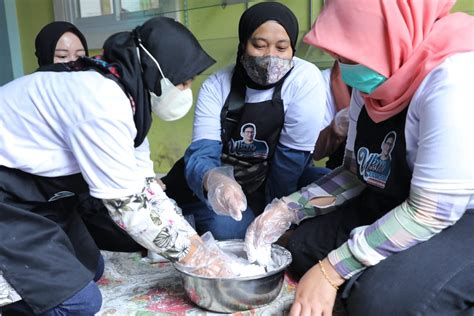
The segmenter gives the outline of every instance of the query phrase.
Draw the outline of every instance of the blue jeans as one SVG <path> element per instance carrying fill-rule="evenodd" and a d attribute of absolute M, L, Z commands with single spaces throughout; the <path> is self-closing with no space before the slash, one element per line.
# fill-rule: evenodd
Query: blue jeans
<path fill-rule="evenodd" d="M 183 212 L 184 215 L 193 214 L 196 228 L 196 230 L 200 236 L 208 231 L 210 231 L 213 235 L 216 240 L 241 239 L 244 239 L 247 228 L 254 219 L 253 211 L 249 208 L 243 212 L 241 221 L 235 221 L 232 217 L 223 215 L 216 214 L 213 210 L 208 207 L 205 202 L 198 202 L 192 203 L 182 206 Z"/>
<path fill-rule="evenodd" d="M 99 280 L 104 271 L 104 260 L 102 256 L 100 256 L 94 280 L 89 282 L 87 285 L 71 297 L 52 309 L 40 314 L 40 316 L 68 316 L 72 315 L 83 316 L 91 316 L 96 314 L 100 310 L 102 303 L 102 297 L 99 289 L 95 282 Z M 2 312 L 2 316 L 11 316 L 34 315 L 30 307 L 22 300 L 6 306 L 0 310 Z"/>
<path fill-rule="evenodd" d="M 308 166 L 304 171 L 301 177 L 299 178 L 298 183 L 298 187 L 299 189 L 304 187 L 316 181 L 324 176 L 330 172 L 331 172 L 331 169 L 323 167 Z"/>

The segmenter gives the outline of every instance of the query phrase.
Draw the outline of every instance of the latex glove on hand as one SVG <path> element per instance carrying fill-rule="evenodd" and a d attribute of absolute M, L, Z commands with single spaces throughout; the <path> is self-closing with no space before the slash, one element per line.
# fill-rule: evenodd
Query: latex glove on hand
<path fill-rule="evenodd" d="M 255 219 L 248 228 L 245 237 L 245 249 L 249 262 L 258 262 L 258 264 L 265 266 L 270 266 L 272 262 L 271 253 L 271 245 L 275 242 L 288 230 L 292 223 L 296 223 L 297 221 L 295 212 L 289 209 L 286 203 L 279 199 L 274 199 L 270 204 L 266 206 L 264 212 Z"/>
<path fill-rule="evenodd" d="M 240 185 L 236 181 L 233 175 L 233 167 L 229 166 L 225 166 L 223 167 L 219 167 L 212 169 L 206 173 L 204 179 L 208 200 L 214 212 L 221 215 L 229 215 L 237 221 L 242 220 L 242 212 L 246 210 L 247 206 L 247 202 L 246 197 Z"/>
<path fill-rule="evenodd" d="M 346 137 L 348 132 L 349 126 L 349 108 L 347 107 L 337 112 L 334 118 L 332 123 L 333 127 L 333 129 L 337 135 Z"/>
<path fill-rule="evenodd" d="M 183 266 L 185 270 L 191 273 L 202 276 L 227 278 L 240 276 L 242 277 L 256 275 L 265 273 L 265 268 L 250 263 L 244 259 L 230 253 L 226 253 L 220 248 L 210 232 L 207 232 L 202 236 L 200 241 L 195 239 L 193 242 L 195 243 L 195 250 L 180 261 L 179 264 Z"/>

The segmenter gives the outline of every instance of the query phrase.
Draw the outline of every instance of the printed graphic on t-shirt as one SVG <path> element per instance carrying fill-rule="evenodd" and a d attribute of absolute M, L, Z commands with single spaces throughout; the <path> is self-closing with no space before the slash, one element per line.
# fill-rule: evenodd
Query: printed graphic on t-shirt
<path fill-rule="evenodd" d="M 247 123 L 242 126 L 240 135 L 243 139 L 235 141 L 231 139 L 229 142 L 229 148 L 230 154 L 240 157 L 244 157 L 259 158 L 266 159 L 268 156 L 269 148 L 266 142 L 256 139 L 256 126 L 251 123 Z"/>
<path fill-rule="evenodd" d="M 384 189 L 391 170 L 391 153 L 394 147 L 396 139 L 396 132 L 390 131 L 385 137 L 381 145 L 381 153 L 371 153 L 365 146 L 358 149 L 357 156 L 357 160 L 359 167 L 359 173 L 367 183 Z"/>

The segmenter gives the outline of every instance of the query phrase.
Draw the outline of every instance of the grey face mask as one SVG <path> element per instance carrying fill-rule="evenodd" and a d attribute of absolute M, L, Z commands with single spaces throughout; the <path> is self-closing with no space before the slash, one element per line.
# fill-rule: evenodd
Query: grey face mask
<path fill-rule="evenodd" d="M 292 68 L 294 66 L 293 59 L 285 59 L 275 56 L 265 56 L 261 57 L 251 56 L 244 54 L 241 59 L 242 64 L 248 76 L 256 83 L 264 86 L 276 83 L 288 73 Z"/>

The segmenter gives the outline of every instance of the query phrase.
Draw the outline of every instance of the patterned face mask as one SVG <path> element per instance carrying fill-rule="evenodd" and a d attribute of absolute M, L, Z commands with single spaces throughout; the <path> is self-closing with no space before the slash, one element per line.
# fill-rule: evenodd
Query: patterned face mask
<path fill-rule="evenodd" d="M 246 71 L 247 75 L 256 83 L 264 86 L 276 83 L 282 78 L 290 71 L 293 66 L 293 59 L 285 59 L 275 56 L 265 56 L 261 57 L 251 56 L 244 54 L 241 61 L 243 66 Z"/>

